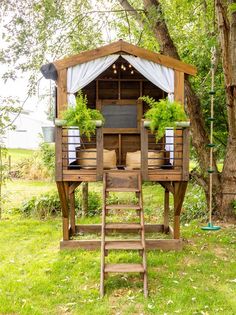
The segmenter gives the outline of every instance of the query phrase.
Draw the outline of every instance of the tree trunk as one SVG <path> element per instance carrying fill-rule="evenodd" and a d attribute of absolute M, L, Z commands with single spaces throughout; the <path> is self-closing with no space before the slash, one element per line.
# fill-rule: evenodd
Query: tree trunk
<path fill-rule="evenodd" d="M 232 216 L 232 208 L 231 204 L 236 195 L 236 174 L 236 147 L 234 137 L 236 140 L 236 112 L 235 108 L 236 96 L 235 84 L 228 87 L 226 91 L 228 104 L 229 134 L 226 157 L 222 174 L 218 172 L 216 160 L 213 156 L 213 167 L 216 171 L 213 177 L 213 202 L 215 213 L 221 217 Z M 201 173 L 197 175 L 207 197 L 208 197 L 208 181 L 207 170 L 209 166 L 209 153 L 205 146 L 209 143 L 209 138 L 206 129 L 201 109 L 200 100 L 192 88 L 187 77 L 185 80 L 185 93 L 187 100 L 187 110 L 191 123 L 192 143 L 196 150 Z M 147 20 L 155 35 L 160 46 L 161 53 L 180 60 L 176 47 L 171 38 L 165 21 L 161 6 L 158 0 L 143 0 L 144 7 Z M 231 57 L 234 61 L 235 83 L 236 81 L 236 59 L 234 55 L 236 55 L 236 40 L 235 19 L 232 17 L 231 26 L 231 42 L 229 40 L 229 24 L 226 13 L 220 17 L 223 27 L 220 26 L 219 18 L 218 21 L 221 36 L 225 41 L 221 39 L 221 45 L 224 45 L 224 47 L 226 57 L 225 62 L 223 53 L 223 63 L 225 74 L 225 81 L 227 86 L 228 79 L 232 78 L 232 74 L 228 73 L 230 52 L 227 50 L 231 43 L 235 48 L 232 50 Z M 134 9 L 127 0 L 118 0 L 124 9 L 131 10 L 130 13 L 142 27 L 144 23 L 143 18 Z M 220 1 L 216 0 L 216 12 L 218 8 L 226 10 Z M 153 20 L 153 12 L 156 12 L 156 18 L 155 23 Z"/>
<path fill-rule="evenodd" d="M 222 217 L 229 217 L 233 216 L 232 200 L 236 200 L 236 122 L 236 12 L 232 11 L 229 20 L 229 11 L 228 4 L 224 1 L 216 0 L 215 6 L 219 31 L 219 36 L 221 48 L 222 61 L 223 67 L 226 90 L 227 110 L 228 122 L 229 130 L 227 146 L 225 159 L 221 177 L 221 198 L 219 198 L 218 211 Z M 235 4 L 236 1 L 228 1 Z"/>

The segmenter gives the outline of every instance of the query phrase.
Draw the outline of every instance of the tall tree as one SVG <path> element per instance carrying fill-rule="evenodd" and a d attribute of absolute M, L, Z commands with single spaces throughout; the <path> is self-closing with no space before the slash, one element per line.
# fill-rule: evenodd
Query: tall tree
<path fill-rule="evenodd" d="M 234 78 L 236 78 L 235 63 L 235 55 L 236 33 L 235 29 L 236 27 L 234 12 L 231 5 L 230 17 L 228 11 L 230 3 L 236 1 L 216 1 L 216 7 L 222 51 L 223 65 L 224 70 L 227 100 L 227 106 L 229 133 L 223 170 L 220 174 L 217 167 L 216 158 L 213 159 L 213 166 L 215 170 L 213 178 L 213 183 L 215 212 L 222 217 L 230 217 L 233 215 L 232 202 L 236 197 L 236 178 L 234 174 L 236 173 L 236 164 L 234 160 L 236 147 L 235 144 L 236 123 L 235 108 L 235 99 Z M 200 168 L 200 172 L 193 174 L 197 180 L 204 188 L 206 195 L 208 195 L 208 185 L 207 170 L 209 166 L 209 154 L 206 148 L 209 141 L 207 130 L 202 111 L 201 103 L 188 78 L 185 78 L 185 93 L 187 100 L 187 111 L 191 121 L 192 143 L 196 150 Z M 143 15 L 136 11 L 135 7 L 127 0 L 119 0 L 120 5 L 129 12 L 134 17 L 141 27 L 148 24 L 150 28 L 153 32 L 160 46 L 160 52 L 173 58 L 180 59 L 177 47 L 170 34 L 161 3 L 157 0 L 143 0 L 143 5 L 145 14 Z M 184 10 L 179 4 L 179 10 Z M 206 0 L 202 2 L 206 4 Z"/>

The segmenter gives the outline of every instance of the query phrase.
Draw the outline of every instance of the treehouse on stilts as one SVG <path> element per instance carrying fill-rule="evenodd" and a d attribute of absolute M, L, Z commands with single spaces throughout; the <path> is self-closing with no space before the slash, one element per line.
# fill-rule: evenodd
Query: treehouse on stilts
<path fill-rule="evenodd" d="M 101 111 L 105 118 L 105 125 L 96 127 L 96 135 L 90 139 L 80 134 L 77 127 L 56 126 L 56 181 L 61 202 L 63 222 L 63 238 L 61 242 L 61 248 L 74 248 L 93 249 L 102 248 L 101 295 L 104 293 L 103 284 L 105 272 L 117 272 L 136 271 L 144 274 L 144 284 L 146 275 L 145 249 L 180 250 L 182 246 L 182 241 L 180 237 L 180 214 L 189 177 L 189 128 L 167 129 L 164 137 L 156 143 L 155 137 L 146 126 L 143 116 L 148 108 L 147 104 L 139 99 L 142 95 L 148 95 L 156 100 L 167 98 L 178 101 L 184 106 L 185 101 L 184 92 L 184 80 L 186 75 L 195 75 L 196 69 L 192 66 L 175 59 L 149 51 L 120 40 L 111 44 L 42 66 L 42 71 L 45 77 L 55 80 L 57 87 L 56 118 L 62 118 L 68 103 L 73 103 L 77 92 L 81 90 L 88 100 L 88 107 Z M 75 189 L 83 182 L 94 182 L 103 180 L 104 187 L 103 192 L 104 204 L 102 224 L 84 225 L 78 224 L 75 215 Z M 163 187 L 164 202 L 164 218 L 162 224 L 144 224 L 142 200 L 142 181 L 150 181 L 155 182 Z M 105 257 L 109 249 L 135 249 L 143 251 L 143 263 L 139 265 L 129 266 L 121 264 L 117 265 L 105 265 Z M 107 224 L 106 217 L 110 210 L 116 211 L 121 209 L 134 210 L 138 212 L 140 217 L 140 224 L 120 223 Z M 110 192 L 126 191 L 133 192 L 138 196 L 138 205 L 106 205 L 106 199 Z M 141 237 L 140 242 L 134 241 L 106 241 L 107 230 L 123 232 L 140 232 Z M 102 233 L 102 238 L 93 240 L 78 240 L 72 239 L 78 232 L 89 233 Z M 157 232 L 170 233 L 172 239 L 148 239 L 148 232 Z M 174 210 L 173 227 L 169 223 L 169 196 L 171 192 L 174 198 Z M 134 156 L 138 157 L 138 162 L 131 164 Z M 147 294 L 147 285 L 144 289 Z"/>

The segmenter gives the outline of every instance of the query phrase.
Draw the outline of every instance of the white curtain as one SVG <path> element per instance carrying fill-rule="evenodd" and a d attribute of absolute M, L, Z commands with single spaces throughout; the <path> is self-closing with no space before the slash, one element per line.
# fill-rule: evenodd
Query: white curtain
<path fill-rule="evenodd" d="M 78 66 L 68 68 L 67 75 L 67 91 L 68 95 L 67 98 L 69 106 L 75 106 L 76 102 L 75 96 L 74 94 L 91 82 L 116 61 L 119 57 L 119 55 L 110 55 L 105 57 L 99 58 L 82 64 L 76 65 Z M 75 148 L 80 145 L 79 130 L 69 130 L 68 132 L 69 138 L 68 136 L 69 163 L 73 162 L 76 158 Z"/>
<path fill-rule="evenodd" d="M 123 58 L 127 60 L 130 64 L 146 78 L 155 85 L 167 93 L 168 93 L 168 97 L 170 101 L 174 101 L 174 70 L 170 68 L 168 68 L 148 60 L 141 58 L 129 55 L 122 55 Z"/>

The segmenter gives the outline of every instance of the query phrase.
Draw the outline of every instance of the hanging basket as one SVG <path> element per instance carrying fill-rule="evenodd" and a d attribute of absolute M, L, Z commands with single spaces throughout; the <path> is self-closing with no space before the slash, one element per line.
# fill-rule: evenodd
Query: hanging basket
<path fill-rule="evenodd" d="M 43 126 L 42 129 L 43 134 L 44 142 L 48 143 L 52 143 L 55 142 L 55 127 L 53 126 Z"/>

